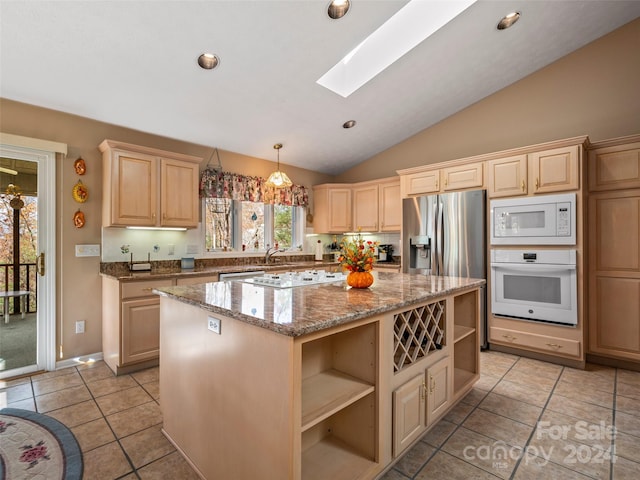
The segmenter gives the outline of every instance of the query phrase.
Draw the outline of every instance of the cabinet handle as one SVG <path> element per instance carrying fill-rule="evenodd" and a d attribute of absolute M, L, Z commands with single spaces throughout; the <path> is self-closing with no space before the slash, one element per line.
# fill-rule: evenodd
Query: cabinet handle
<path fill-rule="evenodd" d="M 508 339 L 511 340 L 515 340 L 516 338 L 515 336 L 509 335 L 504 334 L 503 336 L 502 334 L 503 337 Z"/>
<path fill-rule="evenodd" d="M 148 292 L 152 291 L 152 287 L 148 287 L 140 289 L 145 292 L 147 292 L 148 290 Z"/>
<path fill-rule="evenodd" d="M 562 345 L 561 345 L 554 343 L 546 343 L 547 346 L 554 348 L 562 348 Z"/>
<path fill-rule="evenodd" d="M 538 189 L 539 185 L 539 180 L 537 177 L 535 181 L 535 186 L 536 190 Z"/>
<path fill-rule="evenodd" d="M 447 185 L 448 187 L 448 179 L 445 178 L 444 184 L 446 188 Z"/>
<path fill-rule="evenodd" d="M 426 391 L 426 385 L 424 379 L 422 382 L 421 395 L 421 399 L 423 400 L 425 399 Z"/>
<path fill-rule="evenodd" d="M 435 188 L 438 189 L 439 188 L 438 185 L 438 181 L 436 180 L 435 184 Z"/>
<path fill-rule="evenodd" d="M 523 179 L 521 182 L 521 189 L 523 193 L 525 190 L 525 182 Z"/>

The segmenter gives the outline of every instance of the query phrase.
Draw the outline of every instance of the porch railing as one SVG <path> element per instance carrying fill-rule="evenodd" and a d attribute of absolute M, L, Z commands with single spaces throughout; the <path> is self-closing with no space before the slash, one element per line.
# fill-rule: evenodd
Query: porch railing
<path fill-rule="evenodd" d="M 36 268 L 36 263 L 20 263 L 18 273 L 19 281 L 19 289 L 31 292 L 26 303 L 26 313 L 35 313 L 37 310 L 37 284 L 38 276 Z M 13 263 L 0 263 L 0 291 L 5 292 L 15 290 L 14 286 L 15 270 Z M 2 299 L 10 302 L 10 314 L 21 313 L 20 308 L 20 301 L 16 298 L 11 299 Z"/>

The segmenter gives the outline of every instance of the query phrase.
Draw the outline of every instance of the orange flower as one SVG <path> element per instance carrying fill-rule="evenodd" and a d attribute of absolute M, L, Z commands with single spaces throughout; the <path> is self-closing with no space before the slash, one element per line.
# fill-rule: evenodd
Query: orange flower
<path fill-rule="evenodd" d="M 368 271 L 372 270 L 374 261 L 375 250 L 379 242 L 369 240 L 365 241 L 359 231 L 350 241 L 343 238 L 340 244 L 341 253 L 338 259 L 343 269 L 355 272 Z"/>

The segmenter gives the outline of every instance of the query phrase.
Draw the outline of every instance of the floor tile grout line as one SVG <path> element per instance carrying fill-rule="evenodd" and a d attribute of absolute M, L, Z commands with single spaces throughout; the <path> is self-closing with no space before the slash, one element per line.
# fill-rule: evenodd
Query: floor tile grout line
<path fill-rule="evenodd" d="M 475 405 L 467 404 L 473 407 L 469 413 L 461 420 L 461 423 L 457 424 L 454 422 L 450 422 L 457 426 L 453 430 L 441 443 L 436 449 L 429 457 L 427 461 L 424 462 L 414 475 L 408 478 L 413 480 L 435 455 L 442 450 L 445 453 L 450 454 L 444 450 L 441 449 L 451 437 L 461 428 L 463 423 L 468 419 L 479 406 L 481 402 Z M 483 400 L 492 392 L 495 387 L 513 367 L 520 359 L 522 357 L 518 357 L 514 363 L 510 366 L 494 385 L 485 395 L 483 398 Z M 464 462 L 483 471 L 495 476 L 493 473 L 483 469 L 480 466 L 472 464 L 463 459 L 459 459 L 458 457 L 454 457 L 459 460 Z M 449 412 L 449 413 L 462 403 L 464 403 L 462 398 Z M 420 441 L 430 432 L 428 431 L 421 437 Z M 445 415 L 438 421 L 442 420 L 447 416 Z M 474 387 L 466 394 L 468 395 Z"/>
<path fill-rule="evenodd" d="M 554 384 L 541 411 L 530 435 L 522 451 L 523 455 L 518 459 L 509 479 L 509 480 L 513 480 L 520 466 L 523 457 L 526 453 L 533 437 L 537 429 L 539 423 L 542 417 L 546 411 L 549 403 L 557 385 L 564 372 L 566 367 L 563 366 Z"/>

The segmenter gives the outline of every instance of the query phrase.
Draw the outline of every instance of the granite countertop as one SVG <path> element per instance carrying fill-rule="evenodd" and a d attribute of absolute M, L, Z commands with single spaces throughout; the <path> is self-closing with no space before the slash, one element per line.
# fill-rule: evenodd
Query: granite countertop
<path fill-rule="evenodd" d="M 151 280 L 169 278 L 191 277 L 204 276 L 213 274 L 258 271 L 269 271 L 287 269 L 297 269 L 304 268 L 313 269 L 317 268 L 338 267 L 339 263 L 331 261 L 303 261 L 301 262 L 275 262 L 268 264 L 221 265 L 209 266 L 198 266 L 193 269 L 182 269 L 179 267 L 166 267 L 154 268 L 150 271 L 130 271 L 127 264 L 110 265 L 100 271 L 100 275 L 116 279 L 121 281 L 142 280 Z"/>
<path fill-rule="evenodd" d="M 154 289 L 154 293 L 189 304 L 285 335 L 295 337 L 386 312 L 428 300 L 481 286 L 487 282 L 483 279 L 474 279 L 455 277 L 442 277 L 374 271 L 375 282 L 369 289 L 354 289 L 346 286 L 344 282 L 287 288 L 277 288 L 234 281 L 218 282 L 185 286 L 165 287 Z"/>

